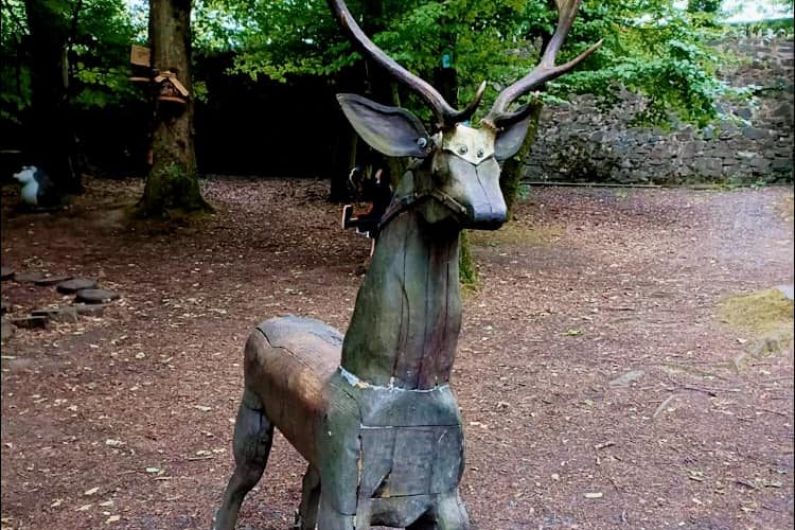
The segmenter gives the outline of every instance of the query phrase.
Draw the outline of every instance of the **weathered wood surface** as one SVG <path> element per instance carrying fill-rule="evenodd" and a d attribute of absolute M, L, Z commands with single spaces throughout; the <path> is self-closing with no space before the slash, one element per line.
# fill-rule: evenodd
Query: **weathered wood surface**
<path fill-rule="evenodd" d="M 339 365 L 342 336 L 338 331 L 319 321 L 288 316 L 263 322 L 250 337 L 246 346 L 244 370 L 247 388 L 253 389 L 261 401 L 266 415 L 309 462 L 315 462 L 315 430 L 317 423 L 327 408 L 326 386 Z"/>
<path fill-rule="evenodd" d="M 235 467 L 215 522 L 214 530 L 233 530 L 242 499 L 261 477 L 266 464 L 274 427 L 278 428 L 308 461 L 298 522 L 300 530 L 366 530 L 375 525 L 421 530 L 469 530 L 469 519 L 458 489 L 464 466 L 464 443 L 460 412 L 449 384 L 462 319 L 458 263 L 459 236 L 462 229 L 496 229 L 506 221 L 507 209 L 500 188 L 500 162 L 517 154 L 528 129 L 529 106 L 510 113 L 508 106 L 531 88 L 565 73 L 593 52 L 593 48 L 569 63 L 555 67 L 555 57 L 579 7 L 580 0 L 556 1 L 560 14 L 558 26 L 539 67 L 504 92 L 479 129 L 462 123 L 474 110 L 483 89 L 468 110 L 458 111 L 447 104 L 435 89 L 394 62 L 364 35 L 342 0 L 328 0 L 339 22 L 363 54 L 427 101 L 438 119 L 430 131 L 407 110 L 388 107 L 351 94 L 337 97 L 351 125 L 370 146 L 388 156 L 416 157 L 395 187 L 394 196 L 375 231 L 376 245 L 369 271 L 358 294 L 351 322 L 345 336 L 319 321 L 292 316 L 266 321 L 250 336 L 245 352 L 245 389 L 235 429 Z"/>
<path fill-rule="evenodd" d="M 453 365 L 461 323 L 461 302 L 458 281 L 458 230 L 440 230 L 429 233 L 418 214 L 409 213 L 397 218 L 380 234 L 370 268 L 357 297 L 354 313 L 343 344 L 342 367 L 375 385 L 425 389 L 447 383 Z"/>
<path fill-rule="evenodd" d="M 440 386 L 428 391 L 375 386 L 359 379 L 343 369 L 334 374 L 328 385 L 328 409 L 317 431 L 318 462 L 313 463 L 321 474 L 323 496 L 327 504 L 340 514 L 355 515 L 367 512 L 371 499 L 392 497 L 414 502 L 413 497 L 455 492 L 463 469 L 463 439 L 459 409 L 449 386 Z"/>

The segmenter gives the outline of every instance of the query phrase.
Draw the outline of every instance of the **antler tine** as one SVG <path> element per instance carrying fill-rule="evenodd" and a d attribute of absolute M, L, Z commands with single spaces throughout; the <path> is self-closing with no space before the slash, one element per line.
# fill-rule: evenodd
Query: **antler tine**
<path fill-rule="evenodd" d="M 602 45 L 602 39 L 574 59 L 562 65 L 555 66 L 556 57 L 566 38 L 575 19 L 582 0 L 555 0 L 559 15 L 558 25 L 546 48 L 539 64 L 527 75 L 502 91 L 496 99 L 494 104 L 488 115 L 483 119 L 484 123 L 495 128 L 521 120 L 525 116 L 529 107 L 525 106 L 512 114 L 507 111 L 508 107 L 521 96 L 542 85 L 569 72 L 591 55 Z"/>
<path fill-rule="evenodd" d="M 487 82 L 483 81 L 479 86 L 475 94 L 467 107 L 457 113 L 457 115 L 453 118 L 458 122 L 464 121 L 474 115 L 485 93 L 487 86 Z"/>
<path fill-rule="evenodd" d="M 372 42 L 359 26 L 343 0 L 327 0 L 340 25 L 361 53 L 381 66 L 394 78 L 402 83 L 422 97 L 429 105 L 433 111 L 438 122 L 436 127 L 443 128 L 465 120 L 473 115 L 479 103 L 483 93 L 482 87 L 474 99 L 464 110 L 460 111 L 452 107 L 434 87 L 424 80 L 403 67 Z"/>

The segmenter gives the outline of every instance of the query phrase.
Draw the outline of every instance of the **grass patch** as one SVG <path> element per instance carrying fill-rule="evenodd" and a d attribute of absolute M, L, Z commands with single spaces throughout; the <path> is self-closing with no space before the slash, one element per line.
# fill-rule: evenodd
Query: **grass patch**
<path fill-rule="evenodd" d="M 788 221 L 792 221 L 795 220 L 795 196 L 788 196 L 779 200 L 776 206 L 776 210 L 781 217 Z"/>
<path fill-rule="evenodd" d="M 782 352 L 793 343 L 793 301 L 789 300 L 777 289 L 771 289 L 751 294 L 735 296 L 725 299 L 720 306 L 721 319 L 730 326 L 742 332 L 749 334 L 751 340 L 747 347 L 745 352 L 734 360 L 735 367 L 739 372 L 747 357 L 762 357 L 776 354 Z"/>
<path fill-rule="evenodd" d="M 565 231 L 562 226 L 526 226 L 516 223 L 510 223 L 495 231 L 473 231 L 469 232 L 469 237 L 472 244 L 483 247 L 510 246 L 545 246 L 552 243 L 563 235 Z"/>
<path fill-rule="evenodd" d="M 720 311 L 722 320 L 734 328 L 749 332 L 756 335 L 761 335 L 772 332 L 784 325 L 793 326 L 793 301 L 788 300 L 778 289 L 770 289 L 755 293 L 730 297 L 721 302 Z"/>

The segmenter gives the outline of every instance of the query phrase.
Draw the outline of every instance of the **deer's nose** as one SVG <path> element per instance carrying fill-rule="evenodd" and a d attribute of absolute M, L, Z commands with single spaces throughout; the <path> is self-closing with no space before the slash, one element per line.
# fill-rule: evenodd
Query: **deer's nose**
<path fill-rule="evenodd" d="M 504 224 L 507 219 L 507 213 L 505 209 L 501 211 L 493 211 L 486 213 L 480 213 L 475 216 L 472 222 L 472 228 L 486 230 L 497 230 Z"/>
<path fill-rule="evenodd" d="M 490 164 L 484 164 L 476 169 L 477 184 L 475 188 L 475 197 L 472 203 L 472 209 L 470 221 L 471 227 L 475 229 L 492 230 L 500 228 L 507 220 L 507 207 L 499 185 L 499 171 L 494 171 Z"/>

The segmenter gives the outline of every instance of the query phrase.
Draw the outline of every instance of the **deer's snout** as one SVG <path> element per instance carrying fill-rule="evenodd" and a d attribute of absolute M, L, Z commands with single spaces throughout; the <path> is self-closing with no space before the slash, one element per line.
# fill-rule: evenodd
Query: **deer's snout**
<path fill-rule="evenodd" d="M 499 184 L 500 176 L 500 169 L 497 161 L 492 158 L 478 165 L 474 165 L 459 159 L 451 159 L 452 191 L 451 195 L 466 209 L 466 215 L 462 225 L 466 228 L 484 230 L 495 230 L 501 227 L 507 220 L 507 207 Z"/>

